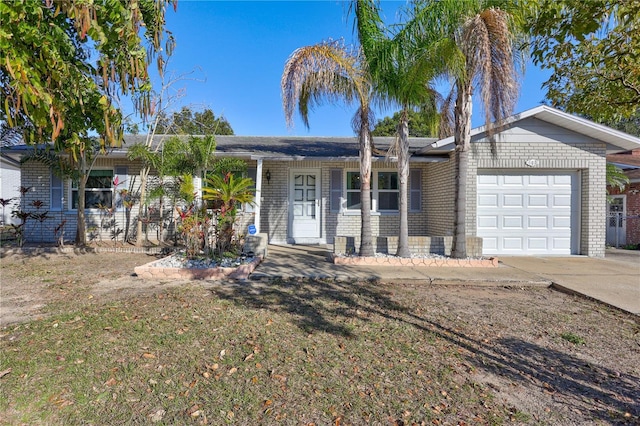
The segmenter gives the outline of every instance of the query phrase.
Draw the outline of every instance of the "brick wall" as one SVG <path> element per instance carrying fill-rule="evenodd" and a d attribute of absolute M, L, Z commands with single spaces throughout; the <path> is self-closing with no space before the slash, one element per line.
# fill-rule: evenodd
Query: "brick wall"
<path fill-rule="evenodd" d="M 445 255 L 450 256 L 453 236 L 409 236 L 409 246 L 411 253 L 415 255 L 432 254 Z M 333 252 L 338 255 L 358 253 L 360 245 L 360 237 L 346 236 L 335 236 Z M 376 253 L 395 254 L 397 250 L 398 237 L 393 236 L 381 237 L 374 238 L 374 250 Z M 467 242 L 467 254 L 471 257 L 482 257 L 482 239 L 478 237 L 468 237 Z"/>
<path fill-rule="evenodd" d="M 640 182 L 635 182 L 630 184 L 626 192 L 627 196 L 626 205 L 627 210 L 626 214 L 628 218 L 626 224 L 626 230 L 627 244 L 640 244 Z"/>
<path fill-rule="evenodd" d="M 513 132 L 497 142 L 497 156 L 492 155 L 489 142 L 481 140 L 473 146 L 470 164 L 467 198 L 469 202 L 467 210 L 467 235 L 476 235 L 476 201 L 477 197 L 476 180 L 478 169 L 541 170 L 578 170 L 580 174 L 580 188 L 575 189 L 581 191 L 580 202 L 580 237 L 579 254 L 597 257 L 604 257 L 606 229 L 606 175 L 605 144 L 586 137 L 569 136 L 579 139 L 564 143 L 560 141 L 570 137 L 564 134 L 554 135 L 558 140 L 540 137 L 540 141 L 530 140 L 531 135 L 523 130 L 521 133 Z M 530 167 L 525 163 L 529 160 L 535 160 L 535 167 Z"/>

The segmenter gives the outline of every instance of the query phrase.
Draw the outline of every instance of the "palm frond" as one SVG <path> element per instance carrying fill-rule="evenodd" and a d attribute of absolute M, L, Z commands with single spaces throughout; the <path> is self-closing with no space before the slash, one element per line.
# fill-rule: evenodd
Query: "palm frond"
<path fill-rule="evenodd" d="M 308 115 L 309 111 L 315 106 L 325 102 L 332 104 L 342 100 L 349 104 L 356 100 L 363 101 L 370 91 L 367 75 L 360 67 L 360 56 L 358 52 L 347 48 L 339 41 L 333 41 L 329 40 L 315 45 L 307 46 L 295 50 L 286 62 L 281 81 L 281 87 L 285 117 L 288 126 L 292 128 L 294 112 L 296 105 L 305 126 L 309 128 Z"/>

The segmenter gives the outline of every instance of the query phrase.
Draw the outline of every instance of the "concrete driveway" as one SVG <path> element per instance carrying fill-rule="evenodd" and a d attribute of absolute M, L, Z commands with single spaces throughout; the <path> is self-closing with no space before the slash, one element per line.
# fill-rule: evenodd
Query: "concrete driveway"
<path fill-rule="evenodd" d="M 640 315 L 640 251 L 613 249 L 607 249 L 606 255 L 604 259 L 581 257 L 506 257 L 500 258 L 501 264 L 530 274 L 551 281 L 553 287 L 563 291 L 580 294 L 603 302 L 629 312 Z"/>

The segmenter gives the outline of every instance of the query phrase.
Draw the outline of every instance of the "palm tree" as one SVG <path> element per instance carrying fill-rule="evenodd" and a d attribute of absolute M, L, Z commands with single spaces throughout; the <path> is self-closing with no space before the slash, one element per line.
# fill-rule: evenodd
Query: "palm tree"
<path fill-rule="evenodd" d="M 408 239 L 408 191 L 409 169 L 409 115 L 412 110 L 419 109 L 434 129 L 439 118 L 436 103 L 439 97 L 436 91 L 431 87 L 430 83 L 438 73 L 439 56 L 433 54 L 436 50 L 432 44 L 425 43 L 425 37 L 418 39 L 413 37 L 411 23 L 392 34 L 387 31 L 381 18 L 376 0 L 358 0 L 351 4 L 354 8 L 358 35 L 375 89 L 388 102 L 399 104 L 401 108 L 397 132 L 398 137 L 394 149 L 397 156 L 397 162 L 399 186 L 399 213 L 400 217 L 398 245 L 396 255 L 400 257 L 411 257 Z"/>
<path fill-rule="evenodd" d="M 416 4 L 413 14 L 414 35 L 420 38 L 419 31 L 425 32 L 430 42 L 438 38 L 437 45 L 451 52 L 447 60 L 447 74 L 453 81 L 453 89 L 449 99 L 455 101 L 453 117 L 454 121 L 453 129 L 455 144 L 455 211 L 452 256 L 458 258 L 466 257 L 467 172 L 469 164 L 472 94 L 479 93 L 485 114 L 485 124 L 489 138 L 492 143 L 492 153 L 496 154 L 493 137 L 503 119 L 512 114 L 519 92 L 518 74 L 523 44 L 518 42 L 524 37 L 523 24 L 524 9 L 522 3 L 509 0 L 428 0 Z"/>
<path fill-rule="evenodd" d="M 202 188 L 204 200 L 209 200 L 213 201 L 217 210 L 217 237 L 216 242 L 218 254 L 222 255 L 230 249 L 234 231 L 233 227 L 235 223 L 238 205 L 248 203 L 253 205 L 254 199 L 254 194 L 253 190 L 254 182 L 252 179 L 243 177 L 235 177 L 233 173 L 229 172 L 224 175 L 214 174 L 207 179 L 207 186 Z"/>
<path fill-rule="evenodd" d="M 292 127 L 294 111 L 296 104 L 305 126 L 309 129 L 308 113 L 311 108 L 323 102 L 334 103 L 341 101 L 351 104 L 357 102 L 359 107 L 351 122 L 354 132 L 358 134 L 360 162 L 361 218 L 361 235 L 360 256 L 374 256 L 371 228 L 371 164 L 372 150 L 371 127 L 374 121 L 373 114 L 370 108 L 372 93 L 370 81 L 359 52 L 348 49 L 339 41 L 327 41 L 315 45 L 307 46 L 295 50 L 286 62 L 281 82 L 283 105 L 287 126 Z"/>

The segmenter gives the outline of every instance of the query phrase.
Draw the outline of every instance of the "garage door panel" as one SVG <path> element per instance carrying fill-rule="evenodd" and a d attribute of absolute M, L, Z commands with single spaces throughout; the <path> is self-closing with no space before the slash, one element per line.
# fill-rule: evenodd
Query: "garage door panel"
<path fill-rule="evenodd" d="M 502 201 L 502 206 L 508 208 L 516 207 L 519 208 L 523 207 L 523 196 L 520 194 L 504 194 L 502 198 L 503 202 Z"/>
<path fill-rule="evenodd" d="M 567 188 L 570 188 L 572 184 L 572 176 L 570 175 L 556 175 L 554 176 L 553 177 L 553 183 L 555 187 L 558 187 L 563 186 Z"/>
<path fill-rule="evenodd" d="M 571 217 L 569 216 L 555 216 L 552 218 L 553 224 L 552 228 L 555 230 L 566 229 L 570 229 L 571 227 Z"/>
<path fill-rule="evenodd" d="M 546 251 L 548 248 L 548 239 L 545 237 L 531 237 L 527 238 L 527 248 L 530 250 Z"/>
<path fill-rule="evenodd" d="M 498 176 L 496 175 L 478 175 L 477 180 L 478 184 L 484 186 L 493 186 L 497 187 L 498 185 Z"/>
<path fill-rule="evenodd" d="M 480 229 L 498 229 L 498 218 L 495 214 L 490 216 L 479 216 L 477 222 L 479 230 Z"/>
<path fill-rule="evenodd" d="M 528 201 L 527 206 L 533 208 L 537 208 L 548 207 L 548 199 L 546 194 L 532 194 L 528 195 L 527 200 Z"/>
<path fill-rule="evenodd" d="M 546 230 L 548 227 L 548 217 L 546 216 L 528 216 L 528 229 L 539 229 Z"/>
<path fill-rule="evenodd" d="M 506 216 L 506 215 L 502 217 L 503 221 L 502 222 L 502 228 L 505 229 L 514 229 L 519 230 L 523 229 L 523 217 L 521 216 Z"/>
<path fill-rule="evenodd" d="M 498 195 L 496 194 L 483 194 L 478 196 L 478 207 L 492 207 L 497 208 L 498 206 Z"/>
<path fill-rule="evenodd" d="M 545 175 L 531 175 L 533 176 L 529 176 L 529 186 L 540 186 L 547 187 L 549 184 L 549 177 Z"/>
<path fill-rule="evenodd" d="M 552 238 L 553 249 L 557 251 L 561 251 L 570 250 L 571 248 L 571 239 L 569 238 L 563 238 L 557 237 L 559 238 Z"/>
<path fill-rule="evenodd" d="M 503 185 L 508 186 L 516 186 L 521 187 L 524 185 L 523 176 L 515 175 L 507 175 L 503 177 Z"/>
<path fill-rule="evenodd" d="M 553 195 L 552 198 L 552 206 L 550 207 L 570 207 L 571 205 L 571 194 L 562 194 L 558 195 Z"/>
<path fill-rule="evenodd" d="M 509 236 L 511 237 L 503 237 L 502 240 L 502 248 L 508 250 L 522 250 L 523 246 L 523 238 L 521 237 L 513 237 Z"/>
<path fill-rule="evenodd" d="M 518 255 L 535 254 L 539 255 L 550 254 L 571 254 L 574 246 L 573 236 L 576 216 L 577 201 L 573 194 L 577 172 L 555 172 L 515 171 L 479 172 L 477 183 L 478 202 L 477 209 L 477 235 L 483 238 L 483 252 L 488 255 L 501 254 Z"/>

